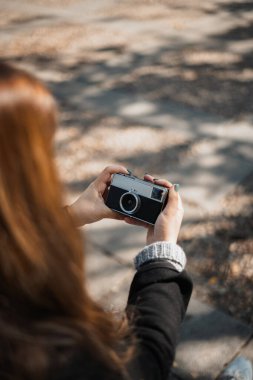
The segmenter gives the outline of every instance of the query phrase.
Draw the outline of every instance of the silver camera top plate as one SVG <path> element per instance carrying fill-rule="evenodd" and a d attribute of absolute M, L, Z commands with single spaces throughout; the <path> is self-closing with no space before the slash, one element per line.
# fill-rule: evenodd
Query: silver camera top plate
<path fill-rule="evenodd" d="M 148 181 L 142 180 L 134 176 L 131 176 L 118 173 L 120 174 L 114 174 L 111 183 L 114 186 L 120 188 L 129 192 L 133 192 L 145 197 L 156 200 L 157 201 L 161 203 L 163 203 L 164 202 L 166 198 L 169 190 L 162 186 L 156 185 L 153 183 Z M 152 196 L 154 189 L 154 188 L 160 190 L 160 199 L 155 198 Z"/>

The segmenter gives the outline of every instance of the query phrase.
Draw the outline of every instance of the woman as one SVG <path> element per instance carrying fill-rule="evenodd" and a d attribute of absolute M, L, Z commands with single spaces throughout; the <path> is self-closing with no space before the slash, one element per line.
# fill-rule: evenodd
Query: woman
<path fill-rule="evenodd" d="M 53 138 L 57 123 L 56 107 L 53 98 L 43 84 L 29 74 L 5 64 L 0 64 L 0 283 L 0 379 L 167 379 L 173 361 L 178 333 L 190 296 L 192 287 L 191 282 L 184 270 L 186 255 L 176 243 L 183 215 L 183 210 L 180 197 L 171 183 L 165 180 L 157 180 L 147 174 L 144 179 L 169 187 L 170 199 L 164 211 L 160 214 L 154 227 L 147 227 L 147 246 L 136 256 L 135 263 L 137 271 L 131 285 L 126 312 L 129 320 L 128 325 L 117 322 L 88 296 L 85 283 L 83 244 L 76 226 L 95 222 L 103 218 L 123 219 L 105 206 L 103 198 L 113 173 L 127 173 L 127 168 L 117 165 L 107 167 L 71 206 L 63 208 L 63 193 L 54 164 L 53 155 Z M 124 218 L 126 223 L 136 224 L 131 218 Z"/>

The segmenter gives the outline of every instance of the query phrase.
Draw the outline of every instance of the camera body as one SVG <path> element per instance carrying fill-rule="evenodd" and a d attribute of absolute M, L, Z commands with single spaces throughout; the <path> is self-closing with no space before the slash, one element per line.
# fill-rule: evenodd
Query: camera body
<path fill-rule="evenodd" d="M 111 209 L 122 214 L 150 224 L 154 225 L 158 216 L 165 206 L 168 199 L 169 190 L 165 187 L 157 185 L 152 182 L 140 179 L 132 175 L 119 174 L 113 174 L 111 183 L 105 204 Z"/>

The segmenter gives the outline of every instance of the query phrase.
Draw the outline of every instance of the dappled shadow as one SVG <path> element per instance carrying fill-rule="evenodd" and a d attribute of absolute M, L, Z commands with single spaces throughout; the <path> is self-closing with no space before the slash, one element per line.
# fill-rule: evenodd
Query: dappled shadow
<path fill-rule="evenodd" d="M 247 52 L 240 55 L 232 53 L 226 57 L 223 44 L 218 49 L 214 47 L 208 48 L 208 43 L 195 52 L 195 47 L 180 48 L 173 50 L 164 48 L 149 56 L 138 54 L 127 55 L 129 64 L 124 64 L 124 58 L 122 65 L 110 67 L 107 60 L 90 65 L 86 63 L 81 73 L 73 74 L 79 68 L 70 68 L 72 75 L 71 81 L 62 82 L 58 85 L 52 82 L 50 85 L 57 97 L 64 106 L 77 106 L 79 97 L 79 103 L 81 107 L 85 107 L 86 103 L 98 109 L 108 106 L 107 95 L 113 104 L 115 114 L 121 104 L 117 100 L 117 92 L 123 93 L 127 96 L 141 96 L 149 100 L 168 103 L 173 102 L 184 107 L 188 107 L 193 110 L 207 112 L 211 115 L 219 115 L 230 118 L 252 114 L 252 105 L 250 101 L 250 95 L 253 89 L 252 80 L 248 77 L 250 73 L 244 72 L 242 70 L 252 69 L 252 59 L 251 52 Z M 202 62 L 209 53 L 211 62 Z M 94 88 L 92 95 L 88 95 L 90 86 Z M 231 60 L 230 64 L 226 64 L 226 59 Z M 179 61 L 179 63 L 173 64 L 173 61 Z M 213 59 L 218 63 L 212 63 Z M 225 63 L 221 64 L 224 58 Z M 84 63 L 80 63 L 81 68 Z M 101 76 L 103 80 L 98 79 Z"/>
<path fill-rule="evenodd" d="M 180 345 L 182 345 L 190 340 L 194 345 L 194 341 L 198 343 L 202 341 L 209 342 L 215 341 L 218 339 L 223 339 L 226 337 L 233 337 L 239 335 L 247 341 L 252 333 L 252 329 L 231 318 L 231 320 L 228 316 L 221 312 L 216 310 L 211 310 L 203 314 L 199 313 L 199 314 L 191 318 L 186 319 L 183 325 L 180 337 Z M 231 325 L 234 327 L 231 330 Z"/>
<path fill-rule="evenodd" d="M 212 115 L 220 115 L 227 118 L 252 115 L 252 105 L 250 101 L 250 95 L 253 89 L 252 75 L 248 70 L 253 68 L 251 49 L 240 52 L 234 52 L 226 44 L 231 41 L 244 41 L 252 37 L 253 32 L 252 23 L 233 28 L 218 34 L 211 35 L 197 44 L 193 43 L 185 44 L 182 40 L 164 39 L 163 44 L 150 53 L 132 52 L 128 50 L 128 46 L 123 44 L 113 45 L 108 40 L 108 45 L 89 51 L 79 52 L 74 63 L 69 64 L 62 62 L 61 57 L 56 55 L 50 57 L 45 54 L 32 54 L 24 56 L 12 56 L 7 58 L 13 61 L 33 63 L 39 70 L 45 70 L 45 65 L 50 63 L 50 70 L 55 70 L 67 75 L 68 79 L 62 80 L 58 83 L 49 80 L 48 83 L 62 106 L 74 112 L 87 107 L 96 106 L 98 110 L 103 104 L 108 105 L 106 98 L 116 91 L 124 92 L 126 96 L 138 95 L 154 101 L 173 102 L 185 107 L 192 108 L 194 112 L 201 110 Z M 116 114 L 119 104 L 114 99 L 114 111 Z M 111 61 L 120 58 L 118 63 L 111 65 Z"/>
<path fill-rule="evenodd" d="M 27 25 L 28 23 L 40 21 L 49 20 L 53 18 L 55 18 L 55 16 L 47 14 L 45 15 L 41 15 L 21 17 L 16 17 L 11 20 L 9 24 L 11 26 L 17 26 L 15 25 L 21 26 L 22 24 Z"/>
<path fill-rule="evenodd" d="M 235 12 L 237 14 L 241 12 L 248 12 L 253 11 L 253 5 L 252 1 L 239 1 L 241 2 L 235 1 L 230 1 L 230 2 L 222 4 L 220 6 L 221 9 L 226 10 L 231 12 Z"/>
<path fill-rule="evenodd" d="M 253 173 L 250 174 L 234 192 L 229 195 L 220 214 L 215 217 L 209 217 L 205 221 L 194 223 L 187 229 L 183 232 L 180 242 L 184 247 L 188 255 L 188 259 L 189 269 L 203 277 L 206 282 L 205 294 L 201 292 L 202 280 L 199 287 L 196 282 L 197 292 L 200 297 L 204 296 L 205 300 L 209 299 L 215 306 L 228 313 L 252 325 L 253 324 L 252 311 L 253 297 L 252 290 L 253 286 L 252 269 L 252 253 L 253 209 L 252 205 L 253 187 Z"/>
<path fill-rule="evenodd" d="M 236 27 L 229 30 L 226 33 L 217 35 L 218 40 L 219 39 L 231 41 L 241 41 L 245 40 L 252 39 L 253 35 L 253 23 L 251 22 L 250 22 L 245 25 Z M 250 10 L 253 10 L 253 6 L 252 9 Z"/>

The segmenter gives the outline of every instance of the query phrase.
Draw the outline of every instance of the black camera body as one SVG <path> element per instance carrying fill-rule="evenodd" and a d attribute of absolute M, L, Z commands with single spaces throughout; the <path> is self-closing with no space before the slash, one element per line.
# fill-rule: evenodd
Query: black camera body
<path fill-rule="evenodd" d="M 140 179 L 132 175 L 118 174 L 114 174 L 110 185 L 109 190 L 105 204 L 111 209 L 122 214 L 150 224 L 154 225 L 158 216 L 164 208 L 167 202 L 169 193 L 168 188 L 155 184 L 152 182 Z"/>

